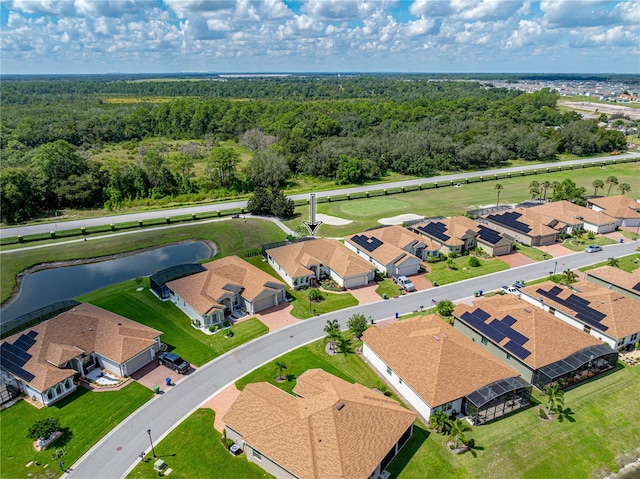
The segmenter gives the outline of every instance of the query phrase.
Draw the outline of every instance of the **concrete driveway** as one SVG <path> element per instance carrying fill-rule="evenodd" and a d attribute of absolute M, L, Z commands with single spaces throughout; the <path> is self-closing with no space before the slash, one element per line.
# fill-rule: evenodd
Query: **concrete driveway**
<path fill-rule="evenodd" d="M 549 254 L 554 258 L 570 255 L 576 252 L 565 247 L 561 244 L 556 243 L 551 245 L 541 246 L 536 247 L 542 251 Z"/>
<path fill-rule="evenodd" d="M 232 384 L 220 392 L 204 404 L 202 407 L 212 409 L 215 413 L 214 427 L 218 432 L 222 433 L 224 426 L 222 419 L 238 396 L 239 396 L 241 391 L 236 388 L 235 384 Z"/>
<path fill-rule="evenodd" d="M 292 316 L 291 313 L 293 307 L 289 302 L 283 301 L 279 305 L 268 308 L 247 318 L 242 318 L 239 322 L 243 321 L 252 317 L 254 317 L 258 319 L 269 328 L 269 332 L 272 332 L 301 321 L 301 320 Z"/>
<path fill-rule="evenodd" d="M 172 384 L 177 384 L 182 381 L 185 377 L 194 373 L 198 369 L 192 365 L 185 375 L 181 375 L 166 367 L 158 364 L 157 360 L 154 360 L 131 375 L 131 378 L 140 384 L 152 390 L 156 384 L 159 386 L 161 391 L 165 391 L 167 389 L 166 382 L 166 378 L 171 378 Z"/>
<path fill-rule="evenodd" d="M 535 261 L 521 253 L 515 252 L 509 254 L 501 256 L 498 259 L 508 264 L 512 268 L 534 263 Z"/>
<path fill-rule="evenodd" d="M 367 286 L 351 289 L 348 292 L 352 294 L 359 302 L 359 304 L 367 304 L 373 302 L 378 301 L 382 298 L 375 292 L 378 286 L 378 284 L 374 282 L 370 282 Z"/>

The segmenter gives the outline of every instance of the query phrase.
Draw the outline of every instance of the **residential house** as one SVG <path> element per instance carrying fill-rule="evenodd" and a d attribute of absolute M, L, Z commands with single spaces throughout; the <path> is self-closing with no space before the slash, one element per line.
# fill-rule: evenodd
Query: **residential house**
<path fill-rule="evenodd" d="M 550 281 L 520 289 L 522 299 L 552 314 L 563 321 L 591 335 L 608 344 L 611 348 L 620 349 L 633 344 L 640 339 L 640 315 L 637 310 L 638 304 L 632 299 L 617 292 L 587 281 L 578 282 L 568 287 L 562 287 Z"/>
<path fill-rule="evenodd" d="M 434 410 L 442 410 L 451 415 L 463 414 L 470 417 L 474 424 L 481 424 L 527 405 L 530 397 L 531 385 L 522 380 L 516 370 L 504 364 L 485 349 L 435 315 L 416 317 L 394 323 L 383 329 L 372 327 L 366 330 L 363 336 L 363 356 L 374 369 L 427 421 Z"/>
<path fill-rule="evenodd" d="M 290 287 L 295 289 L 312 285 L 314 281 L 330 278 L 343 288 L 353 288 L 366 285 L 375 278 L 375 266 L 359 256 L 339 241 L 331 239 L 315 239 L 308 241 L 304 241 L 266 250 L 265 254 L 268 262 Z"/>
<path fill-rule="evenodd" d="M 547 217 L 552 221 L 557 221 L 567 225 L 567 233 L 569 234 L 576 230 L 582 230 L 598 234 L 602 234 L 615 231 L 616 227 L 616 219 L 605 213 L 597 211 L 593 209 L 577 205 L 567 200 L 563 200 L 539 205 L 531 208 L 535 212 Z"/>
<path fill-rule="evenodd" d="M 629 273 L 616 267 L 608 266 L 601 267 L 586 271 L 586 276 L 587 280 L 599 285 L 618 292 L 638 301 L 640 298 L 640 267 Z"/>
<path fill-rule="evenodd" d="M 587 201 L 588 207 L 594 210 L 603 212 L 616 219 L 618 227 L 636 227 L 640 226 L 640 203 L 635 200 L 624 195 L 616 195 L 616 196 L 596 198 L 592 198 Z"/>
<path fill-rule="evenodd" d="M 566 232 L 566 225 L 555 220 L 552 220 L 535 212 L 533 208 L 519 208 L 506 210 L 498 213 L 481 216 L 480 222 L 498 231 L 511 237 L 518 242 L 532 246 L 539 246 L 551 244 L 557 242 L 558 234 Z"/>
<path fill-rule="evenodd" d="M 455 253 L 459 254 L 479 247 L 492 256 L 499 256 L 511 252 L 513 245 L 513 240 L 498 231 L 464 216 L 458 216 L 442 220 L 434 221 L 413 226 L 412 230 L 418 234 L 428 238 L 440 246 L 440 251 L 445 254 Z"/>
<path fill-rule="evenodd" d="M 100 368 L 122 377 L 130 375 L 153 360 L 160 348 L 160 338 L 161 332 L 89 304 L 81 304 L 55 317 L 7 338 L 0 343 L 1 357 L 0 364 L 4 373 L 12 376 L 18 381 L 23 392 L 34 400 L 48 406 L 73 392 L 76 388 L 75 377 L 84 376 L 93 369 Z"/>
<path fill-rule="evenodd" d="M 367 232 L 346 237 L 344 245 L 366 260 L 373 264 L 376 268 L 384 274 L 393 276 L 402 275 L 410 276 L 418 273 L 423 259 L 430 255 L 437 255 L 439 247 L 419 236 L 399 226 L 388 226 Z"/>
<path fill-rule="evenodd" d="M 377 479 L 411 437 L 416 414 L 402 407 L 398 402 L 359 384 L 351 384 L 320 369 L 312 369 L 298 377 L 293 396 L 265 382 L 248 384 L 223 418 L 227 438 L 231 439 L 243 449 L 248 460 L 257 464 L 278 479 Z"/>
<path fill-rule="evenodd" d="M 255 313 L 278 304 L 286 299 L 285 285 L 274 277 L 236 256 L 230 256 L 204 264 L 205 271 L 200 272 L 166 283 L 171 300 L 189 317 L 203 327 L 222 324 L 225 320 L 225 316 L 235 314 L 241 315 Z"/>
<path fill-rule="evenodd" d="M 483 346 L 495 356 L 518 371 L 523 379 L 541 389 L 545 386 L 554 383 L 563 387 L 580 382 L 609 370 L 616 366 L 618 353 L 596 338 L 556 318 L 551 314 L 513 295 L 500 295 L 476 301 L 474 305 L 458 304 L 454 310 L 454 326 L 475 341 Z"/>

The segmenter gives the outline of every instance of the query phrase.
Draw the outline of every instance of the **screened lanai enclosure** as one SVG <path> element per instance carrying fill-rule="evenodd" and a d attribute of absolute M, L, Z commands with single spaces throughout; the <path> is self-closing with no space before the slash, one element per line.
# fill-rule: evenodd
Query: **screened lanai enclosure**
<path fill-rule="evenodd" d="M 545 386 L 557 384 L 562 389 L 578 383 L 601 374 L 612 369 L 616 366 L 618 358 L 618 352 L 612 349 L 607 344 L 597 344 L 583 349 L 563 359 L 540 368 L 534 372 L 533 378 L 533 382 L 541 391 Z"/>
<path fill-rule="evenodd" d="M 463 398 L 462 407 L 462 413 L 470 419 L 474 425 L 480 425 L 508 414 L 529 405 L 531 396 L 532 386 L 520 377 L 513 377 L 494 382 L 477 390 Z"/>
<path fill-rule="evenodd" d="M 17 380 L 3 370 L 0 370 L 0 405 L 3 405 L 21 394 L 21 390 L 20 385 Z"/>
<path fill-rule="evenodd" d="M 150 277 L 150 289 L 160 299 L 164 300 L 169 298 L 169 290 L 165 283 L 207 270 L 206 268 L 200 264 L 193 264 L 189 263 L 174 266 L 158 271 Z"/>

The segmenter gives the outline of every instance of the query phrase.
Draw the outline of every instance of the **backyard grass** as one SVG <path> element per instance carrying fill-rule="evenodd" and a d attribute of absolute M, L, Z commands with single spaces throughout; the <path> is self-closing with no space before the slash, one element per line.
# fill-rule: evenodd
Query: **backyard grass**
<path fill-rule="evenodd" d="M 535 261 L 543 261 L 554 257 L 550 254 L 544 252 L 534 247 L 522 244 L 514 243 L 514 250 L 522 254 Z"/>
<path fill-rule="evenodd" d="M 281 229 L 271 222 L 253 219 L 248 219 L 246 223 L 242 221 L 223 221 L 200 224 L 195 223 L 179 227 L 117 236 L 74 244 L 59 245 L 33 250 L 24 250 L 19 253 L 3 254 L 1 258 L 2 266 L 0 270 L 0 296 L 3 303 L 9 297 L 15 285 L 15 279 L 17 274 L 31 266 L 42 263 L 89 258 L 126 252 L 187 240 L 201 239 L 213 241 L 218 247 L 218 256 L 241 255 L 246 251 L 259 249 L 262 244 L 281 240 L 285 237 Z"/>
<path fill-rule="evenodd" d="M 442 187 L 391 195 L 337 202 L 323 202 L 317 204 L 317 212 L 354 221 L 346 226 L 335 226 L 324 223 L 319 229 L 319 234 L 323 236 L 340 237 L 361 232 L 373 226 L 380 226 L 378 221 L 381 217 L 411 213 L 429 217 L 442 215 L 449 216 L 465 214 L 467 210 L 486 205 L 494 205 L 497 197 L 494 188 L 496 181 L 492 176 L 487 176 L 487 181 L 465 184 L 460 188 Z M 501 204 L 519 202 L 530 199 L 528 184 L 532 181 L 561 181 L 566 178 L 572 179 L 577 185 L 585 187 L 588 194 L 593 192 L 592 182 L 596 179 L 606 180 L 607 176 L 616 176 L 621 183 L 637 184 L 637 178 L 640 167 L 640 163 L 625 163 L 601 167 L 580 168 L 557 172 L 497 179 L 503 187 L 500 196 Z M 284 223 L 293 229 L 309 218 L 308 206 L 296 207 L 296 217 Z M 373 207 L 359 206 L 360 203 L 378 205 Z M 402 207 L 398 200 L 408 205 Z M 387 207 L 386 200 L 392 200 Z"/>
<path fill-rule="evenodd" d="M 164 332 L 160 339 L 169 346 L 169 348 L 195 365 L 199 366 L 224 353 L 240 345 L 268 332 L 268 327 L 255 318 L 240 322 L 232 327 L 234 334 L 231 338 L 225 338 L 222 332 L 212 335 L 208 335 L 192 327 L 191 320 L 170 301 L 161 301 L 149 291 L 149 280 L 144 278 L 145 291 L 137 291 L 138 284 L 133 280 L 98 290 L 77 298 L 80 301 L 90 303 Z"/>
<path fill-rule="evenodd" d="M 51 454 L 62 447 L 67 453 L 62 459 L 68 467 L 76 461 L 102 437 L 153 396 L 152 391 L 134 382 L 118 391 L 96 393 L 80 388 L 69 396 L 47 408 L 37 409 L 24 401 L 20 401 L 14 405 L 0 412 L 0 437 L 2 446 L 0 468 L 2 478 L 18 479 L 30 477 L 34 479 L 41 477 L 59 477 L 60 471 L 56 465 L 59 460 L 51 461 Z M 25 436 L 29 427 L 38 420 L 51 416 L 59 418 L 64 429 L 62 437 L 50 445 L 48 449 L 37 453 L 32 446 L 33 441 Z M 24 467 L 31 461 L 35 462 L 29 467 Z M 51 476 L 45 475 L 45 471 L 54 474 Z M 41 466 L 35 465 L 36 460 Z"/>
<path fill-rule="evenodd" d="M 640 267 L 640 253 L 634 253 L 634 254 L 621 257 L 617 258 L 618 264 L 618 268 L 629 273 Z M 589 270 L 608 265 L 608 261 L 604 261 L 599 263 L 581 268 L 579 270 L 584 272 Z"/>
<path fill-rule="evenodd" d="M 214 477 L 222 479 L 260 479 L 273 477 L 258 466 L 248 461 L 244 454 L 237 456 L 232 456 L 221 443 L 221 434 L 213 428 L 215 413 L 209 409 L 198 409 L 160 442 L 155 445 L 156 455 L 165 461 L 172 470 L 170 477 L 183 478 L 188 479 Z M 132 478 L 149 478 L 158 477 L 158 473 L 153 469 L 153 460 L 146 462 L 140 462 L 127 477 Z"/>
<path fill-rule="evenodd" d="M 380 282 L 379 282 L 375 292 L 382 298 L 384 298 L 385 293 L 387 298 L 393 298 L 399 296 L 401 292 L 400 288 L 390 279 L 386 279 Z"/>
<path fill-rule="evenodd" d="M 349 293 L 329 293 L 325 291 L 321 291 L 324 298 L 321 302 L 310 302 L 308 298 L 310 289 L 302 290 L 296 290 L 288 289 L 288 293 L 293 297 L 291 315 L 299 319 L 307 319 L 316 315 L 320 315 L 358 305 L 359 303 L 355 297 Z"/>
<path fill-rule="evenodd" d="M 378 387 L 383 384 L 381 380 L 362 360 L 359 355 L 352 352 L 345 354 L 340 353 L 334 356 L 327 355 L 325 348 L 329 339 L 324 338 L 290 352 L 255 370 L 236 382 L 236 386 L 241 390 L 249 383 L 265 381 L 290 393 L 291 393 L 296 383 L 295 379 L 309 369 L 322 369 L 327 372 L 352 383 L 357 382 L 367 387 Z M 275 382 L 279 372 L 275 365 L 276 361 L 285 363 L 287 367 L 283 372 L 287 379 L 284 383 Z M 343 337 L 351 339 L 350 332 L 343 332 Z M 353 341 L 352 348 L 359 346 L 359 342 Z"/>
<path fill-rule="evenodd" d="M 582 238 L 569 238 L 565 240 L 562 244 L 563 247 L 579 252 L 584 250 L 587 246 L 592 245 L 598 245 L 603 246 L 611 244 L 615 244 L 617 242 L 610 238 L 603 236 L 597 236 L 593 239 L 589 239 L 585 234 Z"/>
<path fill-rule="evenodd" d="M 464 280 L 509 269 L 509 265 L 498 259 L 491 259 L 489 260 L 479 259 L 481 266 L 472 268 L 469 264 L 469 256 L 461 256 L 453 260 L 455 269 L 449 269 L 448 262 L 444 261 L 430 264 L 430 273 L 424 276 L 431 282 L 437 281 L 438 284 L 441 285 Z"/>

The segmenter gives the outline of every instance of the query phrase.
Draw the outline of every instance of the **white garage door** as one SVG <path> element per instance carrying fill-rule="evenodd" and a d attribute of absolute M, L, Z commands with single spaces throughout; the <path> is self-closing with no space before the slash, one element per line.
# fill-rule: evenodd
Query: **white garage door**
<path fill-rule="evenodd" d="M 126 362 L 126 370 L 128 375 L 130 375 L 136 371 L 150 362 L 153 357 L 148 349 Z"/>
<path fill-rule="evenodd" d="M 398 270 L 396 274 L 399 276 L 410 276 L 418 273 L 419 265 L 420 264 L 406 264 L 400 266 L 396 268 Z"/>
<path fill-rule="evenodd" d="M 274 296 L 270 296 L 259 300 L 254 301 L 254 312 L 258 312 L 262 310 L 270 307 L 273 306 L 275 301 Z"/>
<path fill-rule="evenodd" d="M 349 288 L 353 288 L 361 286 L 368 284 L 367 276 L 357 276 L 359 277 L 350 278 L 346 280 L 345 281 L 345 287 L 349 289 Z"/>

